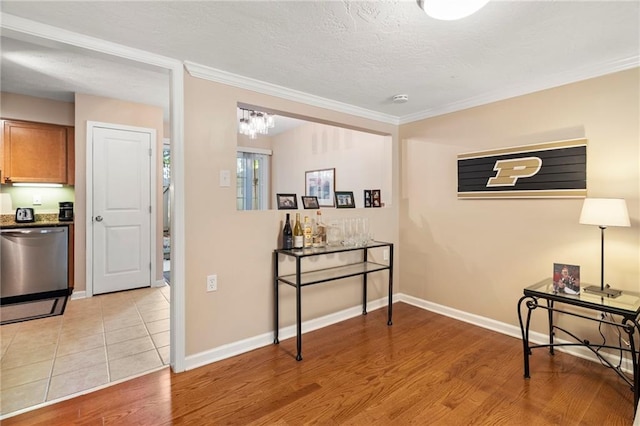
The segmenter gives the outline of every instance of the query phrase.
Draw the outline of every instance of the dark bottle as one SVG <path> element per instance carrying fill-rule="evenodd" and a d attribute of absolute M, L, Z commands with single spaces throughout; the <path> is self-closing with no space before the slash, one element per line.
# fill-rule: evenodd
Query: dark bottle
<path fill-rule="evenodd" d="M 293 249 L 293 234 L 292 229 L 290 223 L 290 216 L 287 212 L 285 223 L 282 231 L 282 235 L 283 249 L 288 250 Z"/>

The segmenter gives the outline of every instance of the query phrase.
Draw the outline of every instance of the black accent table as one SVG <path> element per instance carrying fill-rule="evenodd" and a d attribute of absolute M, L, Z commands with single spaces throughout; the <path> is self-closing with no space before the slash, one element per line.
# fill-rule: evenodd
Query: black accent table
<path fill-rule="evenodd" d="M 393 260 L 393 243 L 371 241 L 365 247 L 341 246 L 290 250 L 276 249 L 273 253 L 274 314 L 274 344 L 278 344 L 279 322 L 279 283 L 290 285 L 296 289 L 296 319 L 297 351 L 296 360 L 302 360 L 301 301 L 303 287 L 355 276 L 362 276 L 363 284 L 362 288 L 363 296 L 362 300 L 363 310 L 362 314 L 367 315 L 367 274 L 374 272 L 388 270 L 388 318 L 387 325 L 392 325 Z M 329 255 L 355 251 L 360 251 L 362 255 L 361 261 L 339 266 L 308 271 L 303 271 L 302 260 L 309 257 Z M 388 264 L 376 263 L 368 260 L 369 249 L 387 248 L 389 252 Z M 295 258 L 295 273 L 283 275 L 279 275 L 279 259 L 281 255 Z"/>
<path fill-rule="evenodd" d="M 634 393 L 634 411 L 638 406 L 640 391 L 640 352 L 636 345 L 636 339 L 640 334 L 640 293 L 628 291 L 623 291 L 619 297 L 606 297 L 581 290 L 580 294 L 576 295 L 554 292 L 553 279 L 549 278 L 524 289 L 524 296 L 518 301 L 518 314 L 522 335 L 524 358 L 524 378 L 530 378 L 529 365 L 529 358 L 532 349 L 544 347 L 548 347 L 550 354 L 554 355 L 554 347 L 565 346 L 583 346 L 592 351 L 600 361 L 608 366 L 626 382 Z M 573 333 L 553 323 L 553 312 L 556 312 L 615 327 L 625 334 L 629 343 L 628 347 L 593 343 L 588 340 L 580 338 Z M 548 314 L 549 330 L 549 344 L 532 345 L 529 341 L 529 329 L 532 312 L 538 308 L 546 310 Z M 633 378 L 613 364 L 598 351 L 602 348 L 614 349 L 629 353 L 632 361 Z M 554 341 L 555 330 L 561 331 L 571 337 L 575 342 L 558 343 Z M 593 311 L 591 316 L 565 309 L 572 306 L 589 309 Z M 599 312 L 620 316 L 620 322 L 598 316 Z M 526 307 L 526 320 L 523 322 L 523 302 Z M 545 303 L 541 304 L 542 299 Z"/>

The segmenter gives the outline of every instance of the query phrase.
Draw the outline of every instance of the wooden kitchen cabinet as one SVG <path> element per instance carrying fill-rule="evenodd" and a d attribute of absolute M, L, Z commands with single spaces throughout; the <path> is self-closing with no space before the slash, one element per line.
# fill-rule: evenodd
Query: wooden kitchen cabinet
<path fill-rule="evenodd" d="M 1 183 L 8 183 L 22 182 L 29 183 L 50 183 L 73 184 L 75 175 L 74 170 L 74 133 L 72 127 L 49 124 L 10 120 L 3 120 L 3 129 L 1 146 L 2 160 Z"/>

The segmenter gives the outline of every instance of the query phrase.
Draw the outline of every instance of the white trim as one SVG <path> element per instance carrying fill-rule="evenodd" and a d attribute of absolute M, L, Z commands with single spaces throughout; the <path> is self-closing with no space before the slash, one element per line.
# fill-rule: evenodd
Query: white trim
<path fill-rule="evenodd" d="M 519 327 L 477 315 L 469 313 L 404 294 L 394 295 L 394 299 L 439 314 L 477 326 L 501 333 L 518 339 L 522 339 L 522 333 Z M 574 356 L 598 363 L 601 361 L 588 349 L 584 347 L 573 346 L 571 347 L 556 347 L 557 351 L 564 352 Z M 534 344 L 545 344 L 549 342 L 549 336 L 546 334 L 530 331 L 529 336 L 530 342 Z M 627 373 L 631 373 L 633 369 L 630 359 L 624 357 L 621 369 Z M 620 360 L 612 354 L 602 354 L 608 361 L 615 365 Z M 562 343 L 575 343 L 575 342 L 555 337 L 553 342 Z"/>
<path fill-rule="evenodd" d="M 393 303 L 402 302 L 442 315 L 519 339 L 523 338 L 519 327 L 431 302 L 401 293 L 393 295 Z M 196 368 L 273 344 L 273 332 L 263 334 L 227 344 L 196 354 L 188 356 L 185 361 L 187 371 Z M 302 334 L 318 329 L 355 317 L 362 315 L 362 306 L 359 305 L 318 318 L 309 320 L 302 323 Z M 558 347 L 557 350 L 597 363 L 601 363 L 587 348 L 575 347 Z M 279 341 L 296 336 L 295 324 L 279 329 Z M 549 340 L 548 335 L 536 332 L 530 332 L 530 342 L 534 344 L 546 344 Z M 387 297 L 366 303 L 369 312 L 387 306 Z M 632 365 L 629 359 L 625 358 L 621 367 L 624 372 L 631 373 Z M 618 358 L 609 353 L 604 356 L 614 364 L 618 362 Z M 555 338 L 556 343 L 574 343 L 563 339 Z"/>
<path fill-rule="evenodd" d="M 191 355 L 186 358 L 186 369 L 190 370 L 262 347 L 273 344 L 274 336 L 273 332 L 269 332 L 263 334 L 228 344 L 223 345 L 197 354 Z M 355 317 L 362 315 L 362 305 L 358 305 L 350 308 L 318 318 L 306 321 L 302 323 L 302 334 L 318 329 Z M 296 336 L 296 328 L 295 324 L 290 326 L 284 327 L 279 330 L 279 341 Z M 367 302 L 367 308 L 368 312 L 387 306 L 387 297 Z"/>
<path fill-rule="evenodd" d="M 170 276 L 170 361 L 173 371 L 177 373 L 185 371 L 186 367 L 186 309 L 185 286 L 185 186 L 184 131 L 184 69 L 182 63 L 175 62 L 171 69 L 170 105 L 171 117 L 170 141 L 171 159 L 171 172 L 169 192 L 171 210 L 170 215 L 171 243 Z"/>
<path fill-rule="evenodd" d="M 438 116 L 496 102 L 561 86 L 605 75 L 638 67 L 640 66 L 640 55 L 636 55 L 628 58 L 597 64 L 588 68 L 584 68 L 578 71 L 573 70 L 558 74 L 554 77 L 550 77 L 542 81 L 519 86 L 507 87 L 500 90 L 494 91 L 420 112 L 399 117 L 398 124 L 400 125 Z"/>
<path fill-rule="evenodd" d="M 189 74 L 195 77 L 261 93 L 309 105 L 314 106 L 390 124 L 398 125 L 399 121 L 398 117 L 358 107 L 341 102 L 325 98 L 277 85 L 238 75 L 189 61 L 185 61 L 184 64 Z"/>
<path fill-rule="evenodd" d="M 74 291 L 71 296 L 70 300 L 74 300 L 83 299 L 87 297 L 86 295 L 86 291 Z"/>
<path fill-rule="evenodd" d="M 92 297 L 94 293 L 93 280 L 93 168 L 93 147 L 94 143 L 93 136 L 94 129 L 100 128 L 143 133 L 150 135 L 149 146 L 151 150 L 149 176 L 149 191 L 151 211 L 149 212 L 150 224 L 150 245 L 149 250 L 151 267 L 149 271 L 149 285 L 153 288 L 155 281 L 155 274 L 157 270 L 156 253 L 157 255 L 156 219 L 157 197 L 156 192 L 158 150 L 157 145 L 157 129 L 92 121 L 87 121 L 86 126 L 86 201 L 85 209 L 86 213 L 85 241 L 86 245 L 86 273 L 85 280 L 87 297 Z"/>
<path fill-rule="evenodd" d="M 1 35 L 15 37 L 23 40 L 26 36 L 30 37 L 43 38 L 47 40 L 80 47 L 86 49 L 122 58 L 171 70 L 174 68 L 177 61 L 174 59 L 100 39 L 70 31 L 49 25 L 19 17 L 14 15 L 0 12 L 0 25 L 3 30 Z"/>
<path fill-rule="evenodd" d="M 237 148 L 237 152 L 251 153 L 258 154 L 267 155 L 271 156 L 272 154 L 272 150 L 259 148 L 247 147 L 242 147 L 238 146 Z"/>
<path fill-rule="evenodd" d="M 156 288 L 163 287 L 166 285 L 167 285 L 163 278 L 159 280 L 154 280 L 156 281 L 152 282 L 151 287 Z"/>

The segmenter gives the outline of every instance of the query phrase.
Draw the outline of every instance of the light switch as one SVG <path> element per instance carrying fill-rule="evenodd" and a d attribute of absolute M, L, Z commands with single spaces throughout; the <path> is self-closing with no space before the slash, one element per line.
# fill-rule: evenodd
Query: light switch
<path fill-rule="evenodd" d="M 33 205 L 41 205 L 42 203 L 41 195 L 39 194 L 34 194 L 33 197 Z"/>
<path fill-rule="evenodd" d="M 219 175 L 220 187 L 229 187 L 231 186 L 230 177 L 230 171 L 228 170 L 220 170 Z"/>

